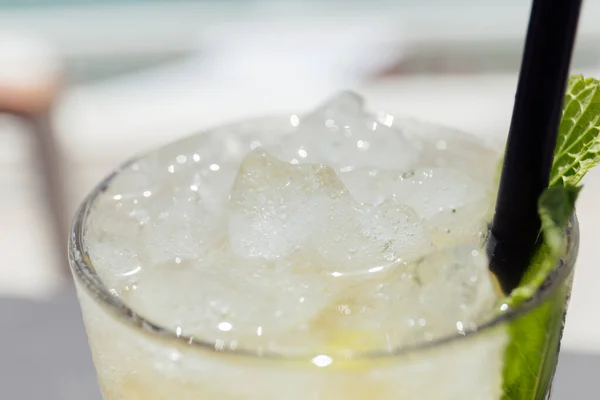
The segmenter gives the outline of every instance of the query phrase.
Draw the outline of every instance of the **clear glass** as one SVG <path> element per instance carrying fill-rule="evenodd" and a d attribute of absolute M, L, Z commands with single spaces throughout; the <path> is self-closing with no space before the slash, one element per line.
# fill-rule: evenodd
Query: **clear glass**
<path fill-rule="evenodd" d="M 565 254 L 539 293 L 519 307 L 508 311 L 475 330 L 435 340 L 412 348 L 380 353 L 358 353 L 341 362 L 323 363 L 320 354 L 308 354 L 291 358 L 269 353 L 261 353 L 224 347 L 221 343 L 205 341 L 163 328 L 155 321 L 149 321 L 111 293 L 101 280 L 87 253 L 86 236 L 88 218 L 95 200 L 111 183 L 118 170 L 98 186 L 83 203 L 76 216 L 69 244 L 69 257 L 100 386 L 105 400 L 227 400 L 343 400 L 461 399 L 486 400 L 507 399 L 514 400 L 549 399 L 552 379 L 556 366 L 578 248 L 578 225 L 574 215 L 570 224 Z M 287 124 L 287 119 L 274 118 L 224 127 L 218 129 L 243 134 L 268 127 L 274 131 Z M 545 320 L 547 332 L 542 339 L 535 337 L 529 343 L 516 343 L 510 339 L 517 332 Z M 504 365 L 513 365 L 510 357 L 518 357 L 528 371 L 506 370 Z M 522 394 L 534 392 L 539 393 L 535 398 Z M 197 135 L 182 140 L 192 142 Z M 166 151 L 168 146 L 155 151 Z"/>

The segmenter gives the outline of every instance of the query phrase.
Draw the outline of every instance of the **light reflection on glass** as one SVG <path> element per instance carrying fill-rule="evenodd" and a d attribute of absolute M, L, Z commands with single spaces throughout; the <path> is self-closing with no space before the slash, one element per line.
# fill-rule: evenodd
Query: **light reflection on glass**
<path fill-rule="evenodd" d="M 137 266 L 137 267 L 130 271 L 122 274 L 124 276 L 129 276 L 133 275 L 137 273 L 141 270 L 141 266 Z"/>
<path fill-rule="evenodd" d="M 319 367 L 326 367 L 332 364 L 333 360 L 330 356 L 326 355 L 316 355 L 312 360 L 313 364 Z"/>
<path fill-rule="evenodd" d="M 394 118 L 393 116 L 388 114 L 385 118 L 384 125 L 391 127 L 393 123 Z"/>
<path fill-rule="evenodd" d="M 456 327 L 459 334 L 463 335 L 467 334 L 465 332 L 464 326 L 461 320 L 456 322 Z"/>
<path fill-rule="evenodd" d="M 369 149 L 370 147 L 370 143 L 366 141 L 362 140 L 358 140 L 357 142 L 357 146 L 360 150 L 365 151 Z"/>
<path fill-rule="evenodd" d="M 300 121 L 298 116 L 296 115 L 292 115 L 290 118 L 290 124 L 294 127 L 298 126 Z"/>
<path fill-rule="evenodd" d="M 233 327 L 231 323 L 225 321 L 218 324 L 218 329 L 224 332 L 228 332 L 231 331 L 232 327 Z"/>
<path fill-rule="evenodd" d="M 384 112 L 378 114 L 378 118 L 380 123 L 389 127 L 391 127 L 393 123 L 394 117 L 393 115 L 388 114 Z"/>
<path fill-rule="evenodd" d="M 171 352 L 170 357 L 172 361 L 177 361 L 181 358 L 181 354 L 177 351 L 175 350 Z"/>

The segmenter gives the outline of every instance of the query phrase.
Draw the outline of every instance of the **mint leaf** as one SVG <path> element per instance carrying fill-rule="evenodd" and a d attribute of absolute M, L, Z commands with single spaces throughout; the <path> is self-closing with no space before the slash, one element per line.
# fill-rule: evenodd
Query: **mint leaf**
<path fill-rule="evenodd" d="M 569 290 L 569 285 L 563 285 L 555 291 L 538 307 L 510 324 L 509 329 L 511 340 L 505 352 L 505 367 L 503 375 L 503 400 L 543 400 L 550 389 L 557 362 Z M 546 280 L 564 252 L 566 244 L 566 231 L 569 219 L 573 212 L 576 199 L 581 188 L 570 185 L 547 189 L 539 200 L 539 211 L 542 223 L 543 242 L 533 259 L 519 287 L 504 302 L 513 307 L 535 297 L 538 290 Z"/>
<path fill-rule="evenodd" d="M 576 200 L 582 188 L 581 186 L 575 186 L 568 184 L 563 187 L 555 187 L 547 189 L 541 197 L 538 203 L 538 208 L 540 217 L 542 224 L 542 231 L 544 239 L 544 243 L 550 248 L 552 257 L 559 257 L 563 252 L 564 238 L 569 219 L 574 212 Z"/>
<path fill-rule="evenodd" d="M 577 75 L 571 77 L 568 81 L 564 103 L 550 179 L 550 186 L 565 185 L 577 185 L 588 171 L 599 163 L 600 159 L 600 86 L 598 80 Z"/>
<path fill-rule="evenodd" d="M 550 277 L 554 267 L 564 253 L 566 243 L 565 234 L 569 218 L 573 212 L 576 199 L 581 188 L 576 186 L 588 171 L 600 162 L 600 83 L 597 79 L 572 76 L 568 82 L 550 177 L 550 186 L 540 198 L 538 205 L 542 226 L 543 241 L 534 256 L 519 286 L 503 301 L 510 309 L 536 298 L 540 288 Z M 558 355 L 571 284 L 567 283 L 558 288 L 536 308 L 518 319 L 511 322 L 508 328 L 511 340 L 505 352 L 505 365 L 503 373 L 503 400 L 544 400 L 549 392 L 558 360 Z"/>
<path fill-rule="evenodd" d="M 509 334 L 513 337 L 505 352 L 505 363 L 502 400 L 545 400 L 551 389 L 552 382 L 558 361 L 558 357 L 568 294 L 565 287 L 561 287 L 555 294 L 544 303 L 526 316 L 512 323 L 509 327 Z"/>
<path fill-rule="evenodd" d="M 565 239 L 565 233 L 569 219 L 574 210 L 575 201 L 582 187 L 569 185 L 563 187 L 559 186 L 547 189 L 538 201 L 538 209 L 542 224 L 543 243 L 533 257 L 529 267 L 519 285 L 504 302 L 510 306 L 515 306 L 527 299 L 533 297 L 539 288 L 544 282 L 560 257 L 564 253 Z"/>

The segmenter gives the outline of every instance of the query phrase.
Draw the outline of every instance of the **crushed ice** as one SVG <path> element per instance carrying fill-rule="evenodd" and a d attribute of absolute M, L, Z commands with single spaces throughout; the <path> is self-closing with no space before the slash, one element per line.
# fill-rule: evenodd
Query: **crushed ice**
<path fill-rule="evenodd" d="M 345 92 L 308 115 L 293 115 L 285 129 L 263 123 L 223 129 L 185 139 L 124 168 L 96 202 L 86 234 L 91 257 L 106 283 L 142 314 L 178 332 L 276 350 L 329 345 L 353 332 L 370 332 L 368 348 L 406 346 L 465 330 L 481 321 L 497 296 L 487 272 L 487 261 L 479 248 L 483 224 L 493 200 L 488 171 L 493 171 L 498 154 L 455 133 L 445 139 L 444 128 L 408 125 L 387 116 L 379 117 L 366 113 L 361 97 Z M 414 132 L 426 132 L 422 138 Z"/>

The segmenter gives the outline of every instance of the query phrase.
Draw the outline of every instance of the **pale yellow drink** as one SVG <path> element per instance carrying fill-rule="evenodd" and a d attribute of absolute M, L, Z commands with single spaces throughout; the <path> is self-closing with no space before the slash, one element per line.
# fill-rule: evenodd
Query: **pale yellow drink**
<path fill-rule="evenodd" d="M 517 314 L 496 318 L 492 311 L 501 299 L 487 270 L 487 260 L 481 246 L 495 190 L 492 182 L 500 152 L 477 140 L 442 127 L 367 113 L 358 97 L 346 93 L 314 112 L 234 125 L 190 137 L 132 161 L 103 183 L 81 208 L 70 245 L 72 264 L 87 332 L 105 400 L 228 400 L 349 400 L 450 399 L 493 400 L 501 398 L 505 349 L 509 341 L 508 321 Z"/>

